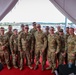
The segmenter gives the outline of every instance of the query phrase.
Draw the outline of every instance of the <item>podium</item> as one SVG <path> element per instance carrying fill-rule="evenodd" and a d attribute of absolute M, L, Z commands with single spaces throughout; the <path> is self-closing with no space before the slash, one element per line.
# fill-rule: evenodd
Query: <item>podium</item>
<path fill-rule="evenodd" d="M 70 67 L 69 69 L 68 64 L 64 65 L 59 65 L 57 69 L 59 75 L 76 75 L 76 67 L 73 63 L 72 65 L 71 69 Z"/>

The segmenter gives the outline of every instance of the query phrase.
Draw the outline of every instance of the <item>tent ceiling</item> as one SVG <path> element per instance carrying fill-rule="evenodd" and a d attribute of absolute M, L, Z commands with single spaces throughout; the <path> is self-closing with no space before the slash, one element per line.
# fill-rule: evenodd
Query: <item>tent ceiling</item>
<path fill-rule="evenodd" d="M 76 24 L 76 0 L 50 0 L 58 10 L 70 20 L 74 23 Z"/>
<path fill-rule="evenodd" d="M 4 18 L 7 13 L 13 8 L 18 1 L 19 0 L 0 0 L 0 21 Z"/>
<path fill-rule="evenodd" d="M 58 10 L 70 20 L 74 23 L 76 24 L 76 0 L 50 0 Z M 4 18 L 7 13 L 9 13 L 9 12 L 15 5 L 18 1 L 19 0 L 0 0 L 0 21 Z"/>

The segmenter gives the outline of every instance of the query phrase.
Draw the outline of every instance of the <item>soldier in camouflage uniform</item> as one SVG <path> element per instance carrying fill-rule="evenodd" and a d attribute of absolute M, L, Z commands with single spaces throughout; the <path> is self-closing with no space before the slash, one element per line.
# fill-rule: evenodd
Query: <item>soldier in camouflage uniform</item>
<path fill-rule="evenodd" d="M 65 37 L 67 42 L 67 40 L 70 34 L 69 33 L 69 27 L 66 27 L 66 32 Z"/>
<path fill-rule="evenodd" d="M 63 29 L 60 29 L 59 31 L 59 35 L 61 44 L 59 54 L 59 62 L 58 63 L 59 65 L 64 64 L 65 58 L 65 52 L 66 54 L 65 45 L 65 38 L 64 34 Z"/>
<path fill-rule="evenodd" d="M 65 48 L 66 52 L 65 61 L 66 65 L 68 63 L 67 54 L 67 49 L 68 45 L 67 47 L 68 43 L 67 45 L 67 40 L 70 34 L 69 33 L 69 27 L 66 27 L 66 31 L 65 38 Z"/>
<path fill-rule="evenodd" d="M 49 26 L 46 26 L 45 31 L 45 35 L 48 36 L 49 32 Z"/>
<path fill-rule="evenodd" d="M 46 26 L 45 31 L 44 35 L 45 33 L 46 36 L 48 40 L 49 30 L 49 26 Z M 46 56 L 44 56 L 46 61 L 47 61 L 47 52 L 48 48 L 48 44 L 47 42 L 47 47 L 46 47 L 44 55 Z"/>
<path fill-rule="evenodd" d="M 13 34 L 12 30 L 12 26 L 10 24 L 8 27 L 8 32 L 7 30 L 6 35 L 8 36 L 9 40 L 12 34 Z M 8 46 L 9 50 L 9 54 L 11 55 L 10 43 L 10 40 L 9 42 Z"/>
<path fill-rule="evenodd" d="M 30 33 L 34 34 L 37 30 L 36 26 L 36 22 L 33 22 L 32 24 L 33 28 L 30 30 Z"/>
<path fill-rule="evenodd" d="M 32 35 L 33 38 L 34 36 L 34 35 L 37 30 L 36 26 L 36 22 L 33 22 L 32 25 L 33 27 L 30 31 L 30 32 Z M 31 51 L 31 64 L 35 63 L 34 62 L 34 58 L 35 50 L 35 45 L 32 53 Z"/>
<path fill-rule="evenodd" d="M 47 39 L 45 35 L 41 29 L 41 27 L 39 23 L 37 26 L 37 30 L 35 34 L 35 55 L 36 63 L 35 61 L 36 67 L 35 65 L 34 70 L 38 69 L 38 67 L 40 55 L 41 53 L 42 59 L 42 70 L 44 70 L 44 66 L 46 61 L 44 56 L 45 50 L 47 46 Z"/>
<path fill-rule="evenodd" d="M 57 26 L 57 32 L 54 34 L 59 35 L 59 31 L 61 28 L 61 26 Z M 59 53 L 57 53 L 57 61 L 59 61 Z"/>
<path fill-rule="evenodd" d="M 67 41 L 68 47 L 68 63 L 70 63 L 74 64 L 75 62 L 76 49 L 76 35 L 74 33 L 74 28 L 69 28 L 69 34 L 70 34 Z"/>
<path fill-rule="evenodd" d="M 8 27 L 8 32 L 6 32 L 6 35 L 8 35 L 9 39 L 13 33 L 12 30 L 12 26 L 10 24 Z"/>
<path fill-rule="evenodd" d="M 10 44 L 12 56 L 12 61 L 14 68 L 18 68 L 17 65 L 18 67 L 18 63 L 17 59 L 18 55 L 18 31 L 19 30 L 15 29 L 13 30 L 13 34 L 10 38 Z"/>
<path fill-rule="evenodd" d="M 28 66 L 30 69 L 34 69 L 33 68 L 31 65 L 30 53 L 33 49 L 33 44 L 34 46 L 33 41 L 33 39 L 31 34 L 29 33 L 28 32 L 29 29 L 28 26 L 25 26 L 24 28 L 24 32 L 19 35 L 18 38 L 18 48 L 20 52 L 20 70 L 24 69 L 23 68 L 23 60 L 25 57 L 26 56 L 28 62 Z"/>
<path fill-rule="evenodd" d="M 21 31 L 18 32 L 18 37 L 23 31 L 24 33 L 24 24 L 21 24 Z M 20 55 L 19 57 L 20 53 L 18 50 L 18 54 L 19 58 L 18 56 L 18 61 L 20 61 Z"/>
<path fill-rule="evenodd" d="M 57 30 L 56 34 L 59 35 L 59 30 L 62 28 L 59 26 L 57 26 Z"/>
<path fill-rule="evenodd" d="M 19 33 L 24 32 L 24 24 L 21 25 L 21 31 L 17 34 L 21 34 Z"/>
<path fill-rule="evenodd" d="M 7 63 L 7 68 L 10 69 L 10 63 L 9 58 L 8 45 L 9 41 L 8 36 L 7 37 L 4 33 L 4 29 L 5 28 L 1 27 L 0 38 L 0 62 L 2 62 L 3 57 L 5 60 L 6 65 Z M 3 59 L 3 61 L 4 61 L 4 60 Z"/>
<path fill-rule="evenodd" d="M 46 68 L 46 70 L 53 68 L 52 69 L 52 74 L 56 68 L 56 61 L 57 53 L 59 52 L 60 48 L 60 40 L 59 36 L 54 33 L 54 28 L 52 26 L 50 29 L 50 34 L 48 36 L 48 52 L 47 59 L 49 63 L 49 67 Z"/>

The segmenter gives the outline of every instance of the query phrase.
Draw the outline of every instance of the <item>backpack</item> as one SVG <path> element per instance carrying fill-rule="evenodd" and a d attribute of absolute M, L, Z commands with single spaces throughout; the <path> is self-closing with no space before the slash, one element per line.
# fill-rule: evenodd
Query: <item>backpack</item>
<path fill-rule="evenodd" d="M 3 68 L 3 65 L 4 64 L 0 63 L 0 72 Z"/>

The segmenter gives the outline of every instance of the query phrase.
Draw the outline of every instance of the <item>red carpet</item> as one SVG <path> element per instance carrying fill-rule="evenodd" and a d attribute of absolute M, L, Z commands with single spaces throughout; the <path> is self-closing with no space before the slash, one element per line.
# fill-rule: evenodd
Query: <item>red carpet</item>
<path fill-rule="evenodd" d="M 18 69 L 13 68 L 13 66 L 9 71 L 6 66 L 4 68 L 1 72 L 0 70 L 0 75 L 53 75 L 55 74 L 51 74 L 51 70 L 47 70 L 43 71 L 41 69 L 41 65 L 40 63 L 38 70 L 31 70 L 26 66 L 24 66 L 24 70 L 21 71 Z M 32 65 L 34 68 L 35 65 L 36 64 Z M 48 64 L 48 62 L 45 63 Z M 41 62 L 41 57 L 40 60 Z M 47 67 L 46 65 L 45 67 Z"/>
<path fill-rule="evenodd" d="M 7 67 L 3 67 L 5 68 L 1 71 L 0 70 L 0 75 L 54 75 L 52 74 L 51 74 L 51 70 L 47 70 L 43 71 L 41 69 L 41 65 L 39 65 L 39 69 L 37 70 L 31 70 L 26 66 L 25 65 L 24 70 L 20 71 L 21 70 L 13 68 L 9 70 L 8 71 Z"/>

